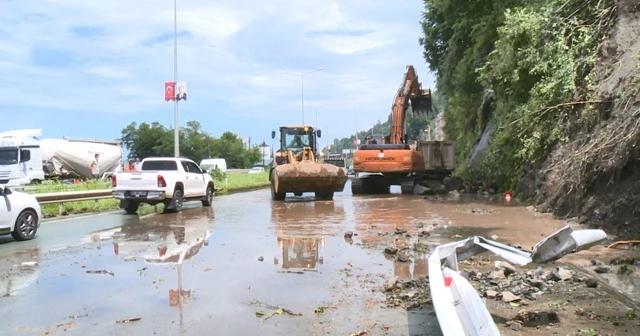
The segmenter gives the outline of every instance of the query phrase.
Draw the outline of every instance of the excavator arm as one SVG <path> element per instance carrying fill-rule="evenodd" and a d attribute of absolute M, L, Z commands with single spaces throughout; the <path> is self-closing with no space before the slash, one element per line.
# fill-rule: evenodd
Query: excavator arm
<path fill-rule="evenodd" d="M 401 144 L 404 136 L 405 123 L 406 119 L 406 114 L 410 100 L 414 113 L 426 114 L 431 112 L 431 91 L 422 89 L 413 65 L 407 65 L 407 70 L 404 76 L 403 81 L 395 96 L 392 108 L 392 120 L 390 140 L 390 144 Z"/>

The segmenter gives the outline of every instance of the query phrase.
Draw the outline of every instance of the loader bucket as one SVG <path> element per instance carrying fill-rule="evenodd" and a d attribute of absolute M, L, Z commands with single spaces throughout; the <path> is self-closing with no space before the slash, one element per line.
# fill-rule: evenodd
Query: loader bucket
<path fill-rule="evenodd" d="M 285 164 L 277 166 L 273 169 L 274 173 L 272 179 L 276 193 L 317 192 L 338 192 L 343 191 L 347 178 L 345 171 L 341 168 L 333 165 L 309 161 L 303 161 L 299 163 Z"/>

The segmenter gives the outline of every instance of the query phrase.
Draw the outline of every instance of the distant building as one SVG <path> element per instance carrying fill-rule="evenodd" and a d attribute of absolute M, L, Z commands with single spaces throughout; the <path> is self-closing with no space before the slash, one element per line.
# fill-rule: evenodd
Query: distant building
<path fill-rule="evenodd" d="M 250 149 L 251 147 L 251 137 L 242 137 L 238 136 L 242 139 L 243 145 L 245 148 Z"/>

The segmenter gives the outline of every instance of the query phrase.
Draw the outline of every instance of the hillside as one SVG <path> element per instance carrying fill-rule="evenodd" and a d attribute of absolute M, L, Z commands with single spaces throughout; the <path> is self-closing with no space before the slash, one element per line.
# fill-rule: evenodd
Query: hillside
<path fill-rule="evenodd" d="M 637 0 L 485 0 L 470 2 L 463 0 L 425 0 L 422 43 L 426 61 L 437 76 L 437 89 L 445 98 L 445 133 L 447 138 L 456 140 L 460 168 L 458 173 L 474 179 L 487 181 L 500 190 L 514 190 L 519 198 L 538 204 L 541 210 L 550 211 L 561 217 L 577 217 L 583 223 L 596 225 L 624 237 L 638 238 L 640 234 L 640 169 L 638 145 L 640 130 L 638 62 L 640 58 L 640 21 Z"/>

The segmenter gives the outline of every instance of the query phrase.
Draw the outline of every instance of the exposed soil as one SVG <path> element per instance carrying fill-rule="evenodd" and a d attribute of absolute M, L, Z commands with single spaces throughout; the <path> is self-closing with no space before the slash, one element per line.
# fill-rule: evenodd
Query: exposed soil
<path fill-rule="evenodd" d="M 597 89 L 594 101 L 606 102 L 595 107 L 590 122 L 580 121 L 578 115 L 567 121 L 566 130 L 569 136 L 568 144 L 558 148 L 548 157 L 537 179 L 536 189 L 540 189 L 541 211 L 551 211 L 562 217 L 578 217 L 581 223 L 602 227 L 609 234 L 615 234 L 624 239 L 640 237 L 640 164 L 638 158 L 640 147 L 640 86 L 638 81 L 640 49 L 640 6 L 636 0 L 617 0 L 615 19 L 608 38 L 600 45 L 597 64 L 590 77 Z"/>

